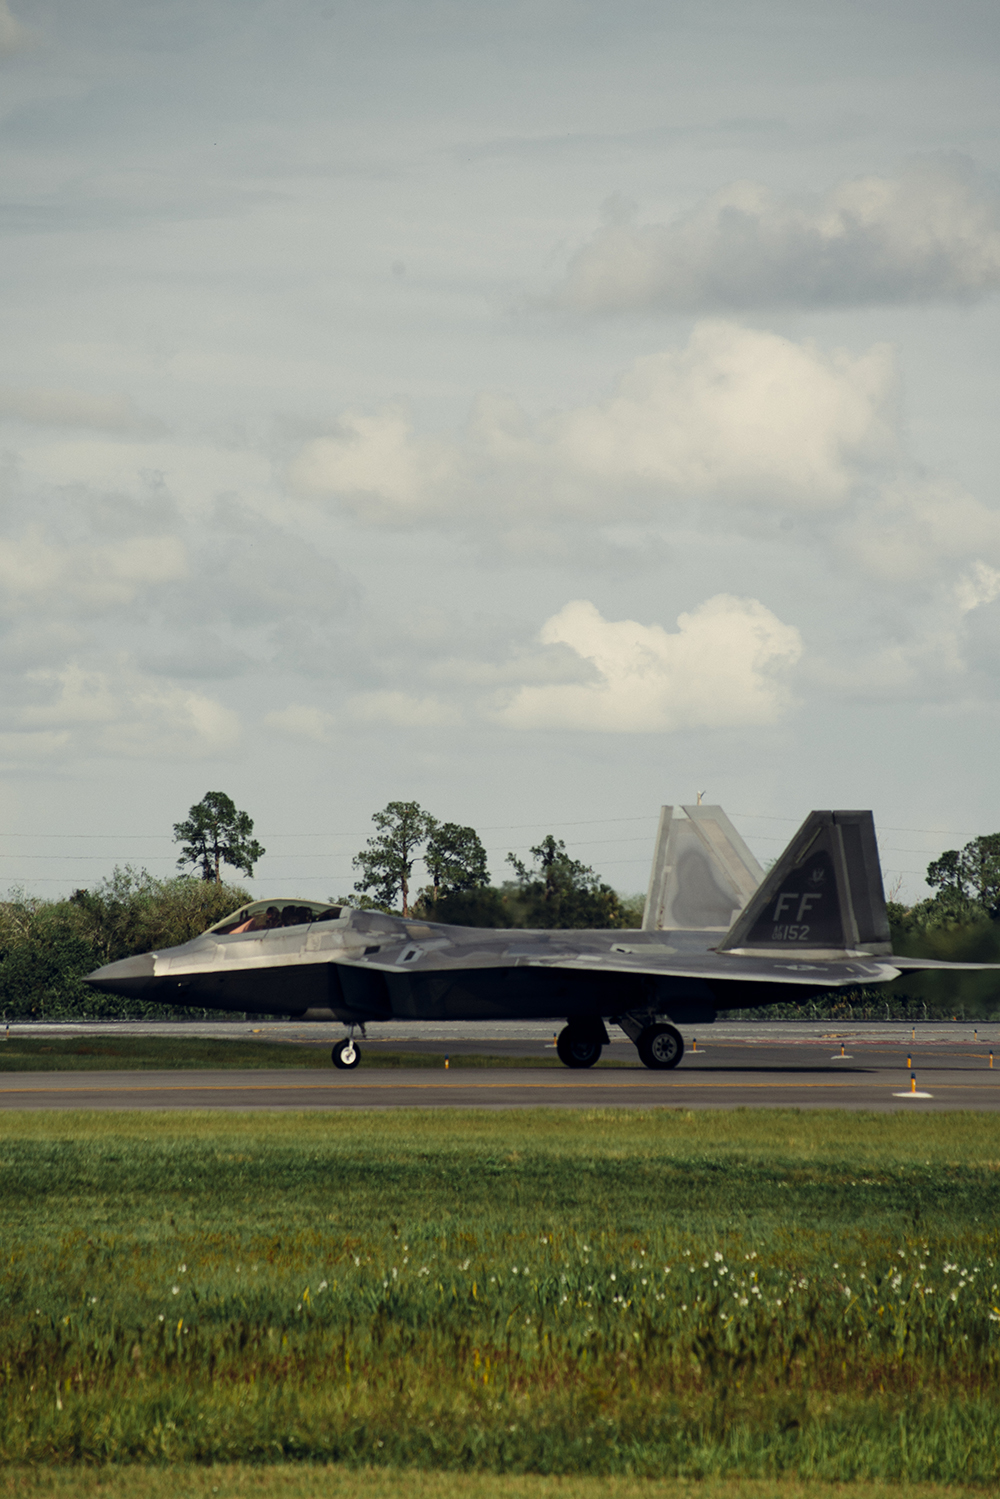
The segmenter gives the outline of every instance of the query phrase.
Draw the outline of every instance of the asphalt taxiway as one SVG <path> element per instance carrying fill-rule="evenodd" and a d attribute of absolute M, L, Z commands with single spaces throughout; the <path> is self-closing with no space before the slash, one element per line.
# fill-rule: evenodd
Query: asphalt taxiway
<path fill-rule="evenodd" d="M 487 1052 L 513 1059 L 552 1055 L 552 1026 L 539 1023 L 502 1023 L 489 1029 L 459 1025 L 434 1027 L 406 1023 L 362 1044 L 373 1059 L 380 1049 L 431 1053 L 440 1066 L 340 1071 L 314 1067 L 249 1070 L 3 1072 L 0 1054 L 0 1109 L 119 1109 L 322 1110 L 411 1108 L 668 1107 L 684 1109 L 778 1107 L 918 1112 L 959 1110 L 1000 1111 L 1000 1025 L 936 1024 L 912 1028 L 890 1024 L 834 1027 L 827 1024 L 725 1022 L 698 1037 L 688 1034 L 685 1058 L 676 1071 L 650 1072 L 639 1064 L 632 1044 L 617 1039 L 605 1052 L 606 1063 L 587 1071 L 532 1067 L 444 1067 L 444 1057 Z M 269 1023 L 226 1027 L 224 1034 L 286 1040 L 302 1048 L 328 1047 L 331 1038 L 314 1027 Z M 206 1028 L 173 1024 L 169 1035 L 205 1034 Z M 82 1027 L 52 1027 L 51 1034 L 80 1033 Z M 131 1035 L 147 1027 L 130 1026 Z"/>

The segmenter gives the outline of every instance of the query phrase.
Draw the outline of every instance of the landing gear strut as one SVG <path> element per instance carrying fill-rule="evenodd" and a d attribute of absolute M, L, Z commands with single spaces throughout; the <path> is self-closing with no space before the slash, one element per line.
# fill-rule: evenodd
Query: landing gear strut
<path fill-rule="evenodd" d="M 579 1069 L 592 1067 L 600 1058 L 606 1033 L 602 1036 L 601 1032 L 595 1028 L 581 1026 L 571 1022 L 566 1025 L 557 1038 L 556 1047 L 559 1058 L 567 1067 Z"/>

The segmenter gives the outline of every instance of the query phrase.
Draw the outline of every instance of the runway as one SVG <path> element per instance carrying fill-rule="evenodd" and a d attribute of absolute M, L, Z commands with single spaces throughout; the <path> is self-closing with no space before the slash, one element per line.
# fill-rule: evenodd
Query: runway
<path fill-rule="evenodd" d="M 728 1025 L 687 1052 L 679 1069 L 652 1073 L 637 1063 L 633 1047 L 618 1041 L 605 1052 L 612 1064 L 581 1072 L 560 1068 L 444 1068 L 444 1046 L 435 1038 L 408 1036 L 406 1050 L 436 1053 L 440 1067 L 396 1069 L 366 1067 L 350 1072 L 322 1068 L 77 1072 L 0 1072 L 0 1109 L 104 1109 L 322 1110 L 415 1108 L 646 1108 L 719 1109 L 777 1107 L 917 1112 L 963 1110 L 1000 1111 L 1000 1067 L 990 1067 L 995 1027 L 982 1039 L 969 1025 L 919 1027 L 915 1043 L 908 1027 L 863 1026 L 831 1032 L 819 1026 L 789 1028 Z M 497 1037 L 487 1048 L 465 1030 L 451 1041 L 450 1055 L 487 1050 L 509 1057 L 545 1054 L 544 1027 L 534 1036 Z M 400 1039 L 366 1043 L 370 1054 L 399 1047 Z"/>

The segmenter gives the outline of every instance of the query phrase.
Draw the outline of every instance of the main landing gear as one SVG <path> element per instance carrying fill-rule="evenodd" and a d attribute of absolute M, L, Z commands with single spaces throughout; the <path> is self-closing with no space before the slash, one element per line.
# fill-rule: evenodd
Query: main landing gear
<path fill-rule="evenodd" d="M 579 1069 L 592 1067 L 600 1058 L 604 1044 L 609 1040 L 603 1021 L 591 1025 L 570 1021 L 557 1037 L 556 1046 L 558 1057 L 567 1067 Z"/>
<path fill-rule="evenodd" d="M 352 1024 L 348 1037 L 336 1043 L 332 1050 L 332 1060 L 335 1067 L 343 1070 L 354 1069 L 360 1064 L 361 1056 L 360 1049 L 354 1039 L 354 1028 Z M 361 1027 L 362 1036 L 365 1028 Z"/>
<path fill-rule="evenodd" d="M 672 1069 L 678 1065 L 684 1055 L 684 1045 L 682 1036 L 674 1026 L 667 1024 L 652 1024 L 643 1029 L 635 1043 L 641 1060 L 648 1069 Z"/>
<path fill-rule="evenodd" d="M 646 1067 L 655 1070 L 674 1069 L 680 1062 L 684 1053 L 684 1044 L 681 1034 L 673 1025 L 659 1022 L 644 1025 L 627 1016 L 618 1020 L 636 1046 L 640 1059 Z M 576 1069 L 592 1067 L 598 1061 L 609 1038 L 603 1022 L 569 1021 L 558 1036 L 556 1043 L 557 1054 L 565 1066 Z"/>

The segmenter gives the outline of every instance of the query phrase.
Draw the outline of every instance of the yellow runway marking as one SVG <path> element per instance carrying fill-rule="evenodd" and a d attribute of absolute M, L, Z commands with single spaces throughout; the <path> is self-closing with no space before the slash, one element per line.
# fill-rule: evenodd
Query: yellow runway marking
<path fill-rule="evenodd" d="M 238 1084 L 229 1085 L 207 1084 L 168 1084 L 101 1088 L 92 1086 L 12 1088 L 0 1085 L 0 1097 L 25 1094 L 63 1096 L 74 1093 L 104 1093 L 131 1094 L 175 1092 L 327 1091 L 330 1095 L 355 1091 L 426 1091 L 449 1087 L 452 1091 L 463 1088 L 463 1083 L 451 1077 L 446 1084 L 442 1078 L 432 1082 L 420 1083 L 410 1082 L 372 1083 L 359 1081 L 345 1084 L 340 1081 L 310 1083 Z M 637 1079 L 615 1084 L 599 1082 L 583 1083 L 577 1080 L 541 1082 L 470 1082 L 464 1086 L 480 1091 L 493 1090 L 565 1089 L 581 1085 L 592 1091 L 620 1091 L 630 1088 L 648 1091 L 685 1088 L 739 1090 L 817 1089 L 842 1091 L 851 1087 L 851 1082 L 840 1079 L 828 1082 L 782 1081 L 709 1081 L 705 1079 Z M 976 1092 L 986 1084 L 954 1084 L 933 1078 L 935 1087 Z"/>

